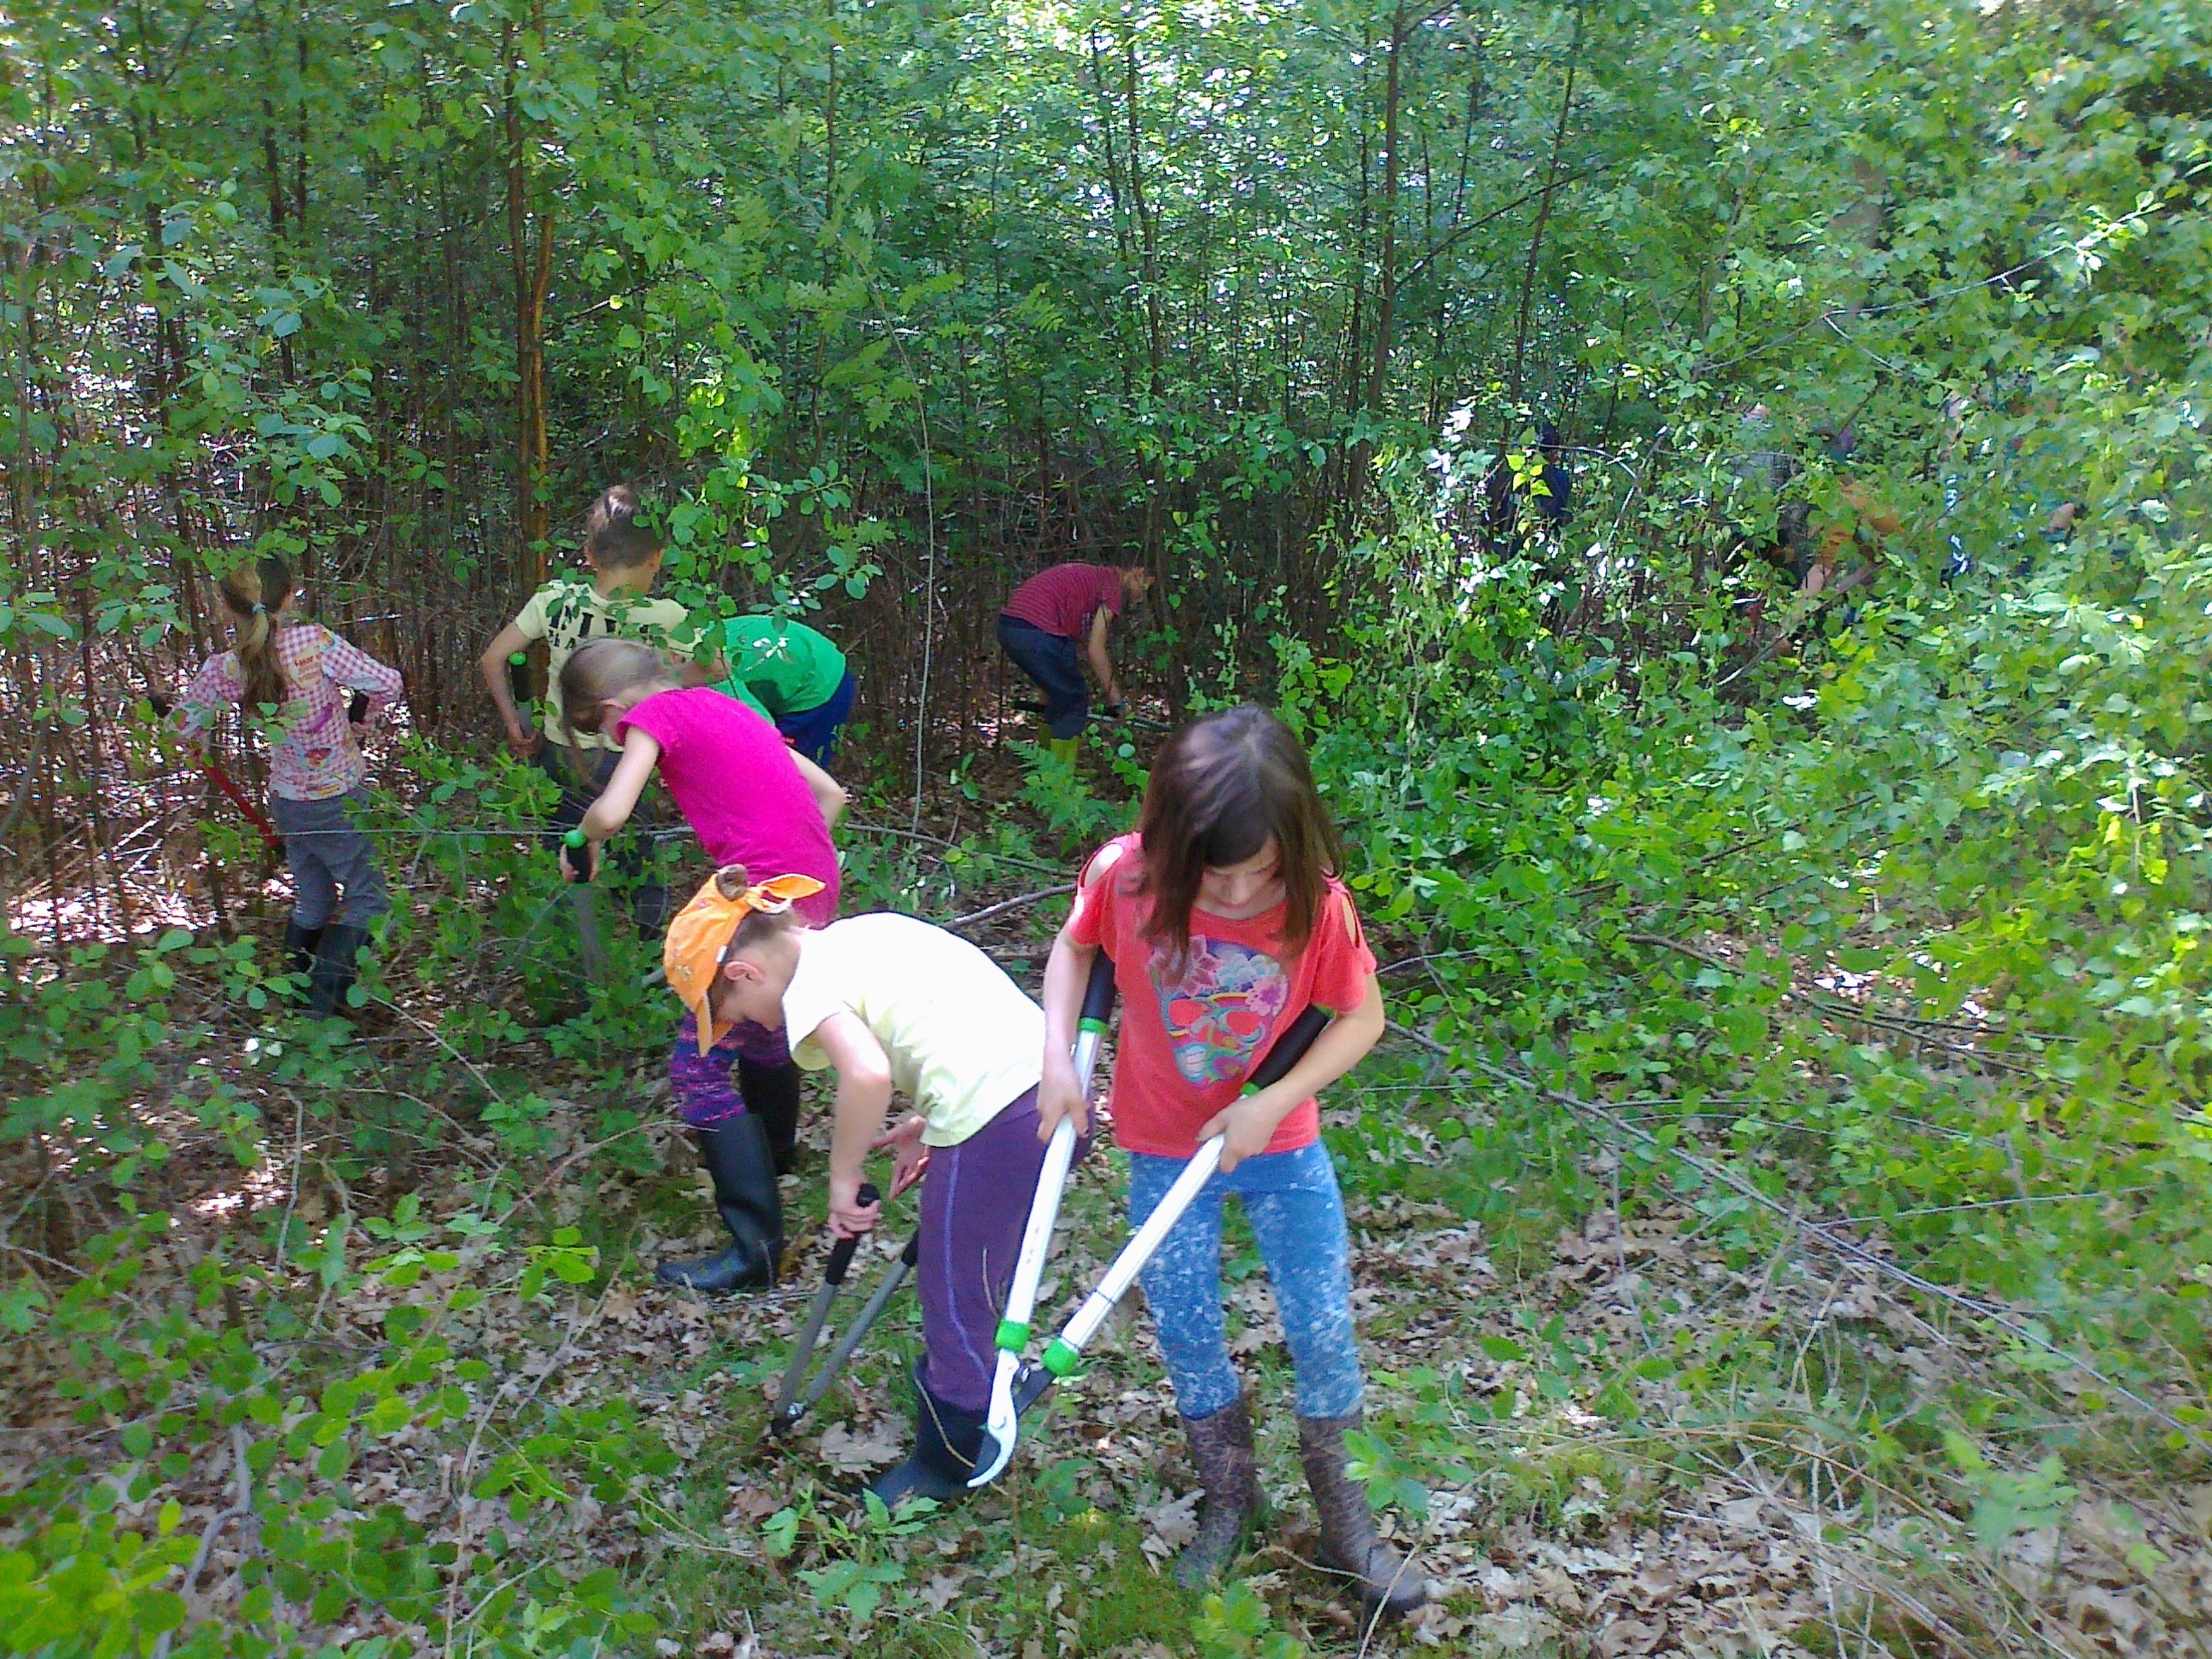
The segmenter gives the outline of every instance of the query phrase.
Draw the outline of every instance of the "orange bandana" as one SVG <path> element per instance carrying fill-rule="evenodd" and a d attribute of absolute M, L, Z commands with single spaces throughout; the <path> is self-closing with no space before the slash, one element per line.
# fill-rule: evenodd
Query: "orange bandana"
<path fill-rule="evenodd" d="M 748 888 L 735 897 L 725 896 L 715 880 L 710 878 L 670 924 L 664 945 L 664 966 L 668 985 L 696 1018 L 701 1054 L 708 1054 L 715 1038 L 709 996 L 738 926 L 750 914 L 776 915 L 788 910 L 793 902 L 824 890 L 824 883 L 806 875 L 786 874 Z"/>

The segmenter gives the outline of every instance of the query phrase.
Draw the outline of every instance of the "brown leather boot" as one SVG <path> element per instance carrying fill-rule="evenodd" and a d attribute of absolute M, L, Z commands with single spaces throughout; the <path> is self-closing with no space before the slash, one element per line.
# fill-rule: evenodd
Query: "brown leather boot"
<path fill-rule="evenodd" d="M 1329 1419 L 1298 1417 L 1302 1465 L 1316 1504 L 1320 1525 L 1320 1565 L 1358 1581 L 1364 1615 L 1370 1619 L 1378 1612 L 1395 1619 L 1423 1606 L 1426 1600 L 1425 1577 L 1416 1565 L 1404 1560 L 1381 1537 L 1364 1487 L 1348 1474 L 1345 1437 L 1361 1427 L 1362 1415 L 1356 1413 L 1347 1418 Z"/>
<path fill-rule="evenodd" d="M 1204 1490 L 1196 1533 L 1176 1559 L 1172 1571 L 1176 1582 L 1188 1589 L 1197 1589 L 1213 1579 L 1237 1556 L 1249 1527 L 1265 1504 L 1257 1478 L 1252 1425 L 1245 1401 L 1242 1399 L 1203 1419 L 1182 1418 L 1194 1466 Z"/>

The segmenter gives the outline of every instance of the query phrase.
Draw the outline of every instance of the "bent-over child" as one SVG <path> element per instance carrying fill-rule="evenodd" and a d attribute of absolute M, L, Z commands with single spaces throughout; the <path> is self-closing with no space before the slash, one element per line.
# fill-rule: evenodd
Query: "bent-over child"
<path fill-rule="evenodd" d="M 501 720 L 507 744 L 517 756 L 533 760 L 560 789 L 554 823 L 563 831 L 574 827 L 615 768 L 619 745 L 596 733 L 570 728 L 562 719 L 562 676 L 569 655 L 586 641 L 610 635 L 636 639 L 682 656 L 696 648 L 703 631 L 681 603 L 653 594 L 665 552 L 660 537 L 641 520 L 641 503 L 632 487 L 617 483 L 601 493 L 586 514 L 581 556 L 590 577 L 566 574 L 542 585 L 487 647 L 479 661 L 480 672 Z M 641 837 L 620 848 L 612 861 L 633 884 L 629 906 L 642 932 L 659 932 L 668 910 L 666 890 L 651 868 L 649 844 Z M 541 732 L 515 702 L 509 679 L 510 659 L 541 639 L 548 647 L 547 720 Z M 648 814 L 640 813 L 641 827 L 652 827 Z"/>
<path fill-rule="evenodd" d="M 1223 1199 L 1237 1194 L 1272 1282 L 1294 1370 L 1300 1458 L 1319 1513 L 1322 1565 L 1355 1580 L 1368 1609 L 1404 1613 L 1425 1600 L 1422 1576 L 1382 1540 L 1362 1486 L 1348 1474 L 1346 1436 L 1362 1426 L 1364 1384 L 1352 1310 L 1347 1226 L 1333 1164 L 1320 1138 L 1316 1092 L 1350 1070 L 1382 1036 L 1386 1018 L 1374 962 L 1340 871 L 1337 839 L 1298 742 L 1273 714 L 1249 705 L 1199 720 L 1171 738 L 1153 763 L 1138 833 L 1111 842 L 1090 860 L 1046 969 L 1039 1132 L 1088 1112 L 1068 1054 L 1092 957 L 1102 948 L 1114 963 L 1123 1011 L 1110 1096 L 1115 1139 L 1130 1158 L 1132 1226 L 1149 1217 L 1203 1140 L 1224 1136 L 1221 1164 L 1143 1272 L 1142 1281 L 1204 1496 L 1198 1531 L 1176 1563 L 1177 1579 L 1194 1587 L 1228 1566 L 1262 1508 L 1249 1407 L 1227 1346 L 1220 1279 Z M 1336 1016 L 1279 1083 L 1245 1097 L 1238 1091 L 1274 1038 L 1311 1005 Z"/>
<path fill-rule="evenodd" d="M 914 1369 L 917 1434 L 908 1458 L 870 1484 L 888 1507 L 917 1496 L 944 1501 L 958 1496 L 982 1456 L 996 1357 L 995 1337 L 1044 1156 L 1036 1101 L 1045 1019 L 1039 1007 L 975 945 L 914 917 L 876 912 L 811 928 L 795 910 L 814 884 L 787 877 L 749 888 L 743 868 L 725 868 L 672 927 L 665 963 L 669 981 L 704 1032 L 738 1019 L 780 1028 L 801 1066 L 836 1071 L 836 1091 L 828 1194 L 828 1218 L 838 1237 L 859 1237 L 878 1225 L 882 1206 L 857 1201 L 867 1152 L 889 1146 L 897 1154 L 892 1195 L 921 1179 L 918 1284 L 924 1351 Z M 884 1126 L 896 1094 L 907 1097 L 915 1112 L 887 1132 Z"/>
<path fill-rule="evenodd" d="M 602 736 L 618 745 L 604 789 L 580 815 L 579 825 L 592 848 L 586 867 L 596 872 L 599 847 L 622 829 L 655 771 L 713 861 L 798 872 L 821 884 L 800 905 L 807 919 L 823 925 L 836 918 L 841 876 L 830 830 L 844 806 L 844 792 L 826 773 L 792 750 L 763 715 L 713 688 L 683 686 L 679 670 L 658 651 L 636 641 L 609 637 L 586 641 L 571 654 L 562 673 L 564 722 L 572 732 Z M 779 1030 L 741 1020 L 703 1046 L 688 1025 L 678 1030 L 670 1064 L 678 1106 L 694 1133 L 732 1244 L 705 1257 L 661 1263 L 661 1280 L 713 1293 L 772 1287 L 783 1245 L 775 1180 L 795 1159 L 801 1080 Z M 563 873 L 580 873 L 564 849 Z"/>
<path fill-rule="evenodd" d="M 232 619 L 234 649 L 210 658 L 194 676 L 174 714 L 180 732 L 200 742 L 222 703 L 240 704 L 251 725 L 260 714 L 270 741 L 269 804 L 270 820 L 283 841 L 294 888 L 294 905 L 283 939 L 292 969 L 307 976 L 310 1012 L 319 1018 L 335 1014 L 355 980 L 359 951 L 368 941 L 373 923 L 390 909 L 390 898 L 374 844 L 358 820 L 368 806 L 367 764 L 349 709 L 352 693 L 364 696 L 368 719 L 400 695 L 401 676 L 328 629 L 296 617 L 292 574 L 283 559 L 270 556 L 249 561 L 224 577 L 220 590 Z"/>
<path fill-rule="evenodd" d="M 766 614 L 732 617 L 720 624 L 720 638 L 730 672 L 719 688 L 764 713 L 796 750 L 821 767 L 833 766 L 838 738 L 854 705 L 858 685 L 844 653 L 820 631 L 785 616 Z"/>

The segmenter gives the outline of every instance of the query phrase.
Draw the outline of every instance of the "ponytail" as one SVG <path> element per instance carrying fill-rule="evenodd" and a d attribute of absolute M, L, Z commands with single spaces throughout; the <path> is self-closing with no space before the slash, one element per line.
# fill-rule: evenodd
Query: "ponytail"
<path fill-rule="evenodd" d="M 292 592 L 292 578 L 288 565 L 279 557 L 270 556 L 243 563 L 223 578 L 221 589 L 227 605 L 235 617 L 235 647 L 244 680 L 244 702 L 250 711 L 269 704 L 281 708 L 296 696 L 283 675 L 275 648 L 276 617 Z"/>
<path fill-rule="evenodd" d="M 586 514 L 583 553 L 594 567 L 605 571 L 625 571 L 637 568 L 662 554 L 664 544 L 657 532 L 639 522 L 642 510 L 639 495 L 633 487 L 624 483 L 605 489 Z"/>

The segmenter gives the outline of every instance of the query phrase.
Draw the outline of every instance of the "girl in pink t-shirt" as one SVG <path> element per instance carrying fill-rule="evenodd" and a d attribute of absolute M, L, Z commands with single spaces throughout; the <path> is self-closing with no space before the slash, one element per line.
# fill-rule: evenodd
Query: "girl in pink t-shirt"
<path fill-rule="evenodd" d="M 1205 718 L 1175 735 L 1153 763 L 1139 833 L 1109 844 L 1085 866 L 1072 914 L 1055 942 L 1045 978 L 1046 1045 L 1039 1098 L 1042 1134 L 1066 1115 L 1084 1125 L 1088 1109 L 1068 1056 L 1091 959 L 1102 948 L 1114 963 L 1124 1011 L 1110 1095 L 1115 1137 L 1130 1158 L 1132 1225 L 1149 1218 L 1201 1140 L 1224 1136 L 1221 1165 L 1153 1256 L 1142 1279 L 1205 1496 L 1199 1528 L 1176 1565 L 1177 1579 L 1195 1588 L 1231 1564 L 1261 1504 L 1249 1413 L 1227 1347 L 1219 1275 L 1223 1195 L 1237 1192 L 1271 1279 L 1295 1370 L 1301 1458 L 1320 1513 L 1322 1564 L 1355 1581 L 1369 1613 L 1403 1613 L 1426 1599 L 1421 1575 L 1382 1540 L 1363 1487 L 1348 1474 L 1345 1436 L 1361 1426 L 1363 1384 L 1352 1313 L 1347 1229 L 1333 1165 L 1319 1136 L 1316 1092 L 1350 1070 L 1381 1036 L 1386 1019 L 1374 962 L 1340 872 L 1338 842 L 1297 738 L 1267 710 L 1249 706 Z M 1336 1017 L 1279 1083 L 1245 1097 L 1238 1092 L 1277 1033 L 1316 1004 Z"/>
<path fill-rule="evenodd" d="M 599 847 L 623 826 L 655 770 L 714 863 L 809 875 L 823 889 L 795 907 L 813 927 L 836 920 L 841 875 L 830 831 L 844 807 L 846 793 L 827 773 L 791 749 L 764 716 L 713 687 L 684 687 L 673 663 L 643 641 L 610 636 L 586 641 L 570 655 L 560 673 L 563 724 L 574 733 L 602 732 L 621 742 L 621 757 L 579 825 L 592 850 L 582 867 L 596 873 Z M 686 1014 L 678 1031 L 670 1063 L 677 1102 L 697 1142 L 732 1247 L 704 1257 L 660 1263 L 659 1279 L 711 1293 L 772 1287 L 783 1233 L 775 1176 L 789 1170 L 794 1156 L 801 1080 L 780 1031 L 739 1021 L 702 1054 L 692 1016 Z M 587 879 L 562 850 L 563 877 Z"/>

